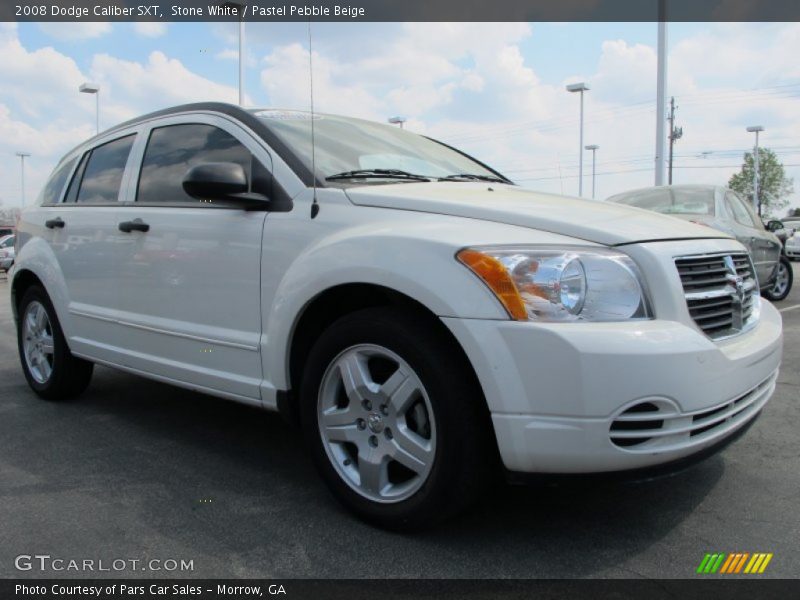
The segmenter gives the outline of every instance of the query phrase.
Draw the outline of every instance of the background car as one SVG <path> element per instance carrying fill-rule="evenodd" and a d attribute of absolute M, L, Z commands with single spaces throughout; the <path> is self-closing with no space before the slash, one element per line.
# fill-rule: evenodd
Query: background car
<path fill-rule="evenodd" d="M 786 242 L 793 234 L 796 228 L 777 219 L 766 221 L 765 227 L 768 231 L 774 234 L 781 242 L 785 246 Z"/>
<path fill-rule="evenodd" d="M 15 248 L 14 243 L 15 239 L 15 235 L 8 235 L 0 238 L 0 271 L 7 272 L 13 264 L 15 257 Z"/>
<path fill-rule="evenodd" d="M 611 196 L 607 201 L 647 209 L 711 227 L 734 237 L 747 247 L 754 265 L 762 295 L 773 301 L 783 300 L 790 292 L 793 281 L 793 272 L 788 259 L 782 255 L 783 244 L 777 236 L 767 230 L 748 204 L 735 192 L 722 186 L 708 185 L 676 185 L 643 188 Z"/>
<path fill-rule="evenodd" d="M 784 251 L 785 255 L 789 260 L 793 260 L 800 259 L 800 233 L 794 232 L 787 240 L 784 246 Z"/>

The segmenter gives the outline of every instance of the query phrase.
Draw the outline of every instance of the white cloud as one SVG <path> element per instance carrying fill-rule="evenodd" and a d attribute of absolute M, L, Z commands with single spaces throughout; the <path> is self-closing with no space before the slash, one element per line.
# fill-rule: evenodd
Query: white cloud
<path fill-rule="evenodd" d="M 261 71 L 261 83 L 269 95 L 271 105 L 280 108 L 309 109 L 311 82 L 309 76 L 309 58 L 307 50 L 301 44 L 292 44 L 277 50 L 265 59 L 266 68 Z M 313 83 L 315 109 L 321 112 L 341 113 L 375 119 L 384 118 L 380 110 L 381 101 L 358 83 L 340 83 L 340 75 L 346 67 L 322 56 L 315 52 L 313 61 L 314 73 Z"/>
<path fill-rule="evenodd" d="M 160 37 L 166 34 L 168 29 L 167 23 L 159 22 L 137 22 L 132 24 L 133 31 L 143 37 L 155 38 Z"/>
<path fill-rule="evenodd" d="M 100 37 L 109 33 L 112 31 L 112 25 L 107 22 L 48 22 L 48 23 L 38 23 L 39 28 L 49 36 L 62 41 L 74 41 L 90 39 Z"/>
<path fill-rule="evenodd" d="M 92 79 L 100 83 L 105 101 L 103 116 L 105 124 L 122 121 L 147 111 L 188 102 L 211 101 L 237 102 L 238 93 L 235 88 L 216 83 L 193 72 L 184 66 L 181 61 L 167 56 L 162 52 L 156 50 L 150 54 L 146 63 L 120 59 L 108 54 L 95 55 L 91 66 Z"/>

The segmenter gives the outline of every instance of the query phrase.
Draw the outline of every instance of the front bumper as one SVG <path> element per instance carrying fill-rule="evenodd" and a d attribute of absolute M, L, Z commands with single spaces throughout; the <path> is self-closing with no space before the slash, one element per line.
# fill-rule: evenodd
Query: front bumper
<path fill-rule="evenodd" d="M 792 258 L 800 258 L 800 246 L 788 246 L 788 245 L 784 247 L 784 251 L 787 257 Z"/>
<path fill-rule="evenodd" d="M 763 302 L 759 324 L 746 333 L 714 343 L 694 326 L 677 321 L 661 320 L 622 323 L 544 324 L 448 318 L 442 319 L 458 339 L 473 364 L 490 408 L 501 457 L 508 471 L 532 473 L 583 473 L 617 471 L 655 466 L 688 457 L 717 444 L 754 419 L 773 393 L 782 352 L 781 316 L 771 304 Z M 645 403 L 660 407 L 657 417 L 638 417 L 649 432 L 644 436 L 611 429 L 625 411 L 636 419 L 636 407 Z"/>

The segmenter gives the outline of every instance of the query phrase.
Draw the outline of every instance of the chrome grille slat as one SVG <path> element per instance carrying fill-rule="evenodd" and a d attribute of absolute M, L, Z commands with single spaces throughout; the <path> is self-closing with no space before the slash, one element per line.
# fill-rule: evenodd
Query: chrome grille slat
<path fill-rule="evenodd" d="M 757 319 L 757 304 L 758 288 L 753 266 L 748 255 L 743 253 L 723 253 L 719 254 L 683 257 L 674 259 L 681 280 L 690 316 L 701 330 L 712 339 L 718 339 L 738 334 L 750 327 Z"/>

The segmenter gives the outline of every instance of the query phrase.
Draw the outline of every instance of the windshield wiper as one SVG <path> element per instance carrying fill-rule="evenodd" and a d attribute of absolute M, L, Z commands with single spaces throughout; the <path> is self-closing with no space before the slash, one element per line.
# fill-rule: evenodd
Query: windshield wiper
<path fill-rule="evenodd" d="M 327 176 L 325 179 L 329 181 L 333 180 L 367 178 L 383 178 L 400 179 L 418 181 L 432 181 L 429 177 L 395 169 L 362 169 L 360 170 L 353 170 Z"/>
<path fill-rule="evenodd" d="M 495 176 L 475 174 L 464 173 L 462 174 L 455 174 L 437 178 L 440 181 L 450 180 L 457 181 L 461 180 L 472 181 L 486 181 L 500 183 L 509 183 L 508 181 L 502 178 Z"/>

